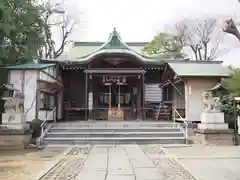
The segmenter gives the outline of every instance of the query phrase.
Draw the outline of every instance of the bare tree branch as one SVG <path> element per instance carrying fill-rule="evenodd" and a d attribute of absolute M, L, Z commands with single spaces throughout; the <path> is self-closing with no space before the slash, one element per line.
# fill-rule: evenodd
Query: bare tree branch
<path fill-rule="evenodd" d="M 231 17 L 230 19 L 226 20 L 225 23 L 223 30 L 225 32 L 234 36 L 240 41 L 240 32 L 239 32 L 235 23 Z"/>
<path fill-rule="evenodd" d="M 49 58 L 56 58 L 60 56 L 64 51 L 64 49 L 69 42 L 69 36 L 72 32 L 76 24 L 76 21 L 75 21 L 69 17 L 69 16 L 62 7 L 64 0 L 60 2 L 53 4 L 50 3 L 50 0 L 46 1 L 48 2 L 41 2 L 43 3 L 44 11 L 42 14 L 44 20 L 48 26 L 45 27 L 44 37 L 45 41 L 45 45 L 39 50 L 39 55 L 40 57 Z M 61 37 L 60 36 L 61 41 L 58 47 L 55 42 L 55 41 L 52 36 L 51 31 L 52 28 L 57 29 L 61 32 L 60 33 Z M 54 17 L 58 17 L 56 18 L 54 20 Z"/>
<path fill-rule="evenodd" d="M 189 47 L 194 54 L 195 60 L 200 61 L 205 60 L 207 61 L 216 59 L 221 53 L 225 53 L 229 52 L 225 50 L 224 51 L 221 49 L 220 44 L 222 42 L 223 38 L 223 33 L 218 29 L 217 24 L 217 20 L 214 18 L 210 18 L 206 19 L 185 20 L 177 24 L 176 23 L 175 29 L 179 37 L 181 37 L 181 41 L 184 47 Z"/>

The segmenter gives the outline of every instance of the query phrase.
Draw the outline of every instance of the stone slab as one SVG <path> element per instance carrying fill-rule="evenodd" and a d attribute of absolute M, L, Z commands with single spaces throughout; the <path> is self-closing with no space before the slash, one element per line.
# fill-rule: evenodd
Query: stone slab
<path fill-rule="evenodd" d="M 240 160 L 238 159 L 232 159 L 228 158 L 230 159 L 182 159 L 178 161 L 198 180 L 214 180 L 212 179 L 219 180 L 238 180 L 239 178 L 240 164 Z"/>
<path fill-rule="evenodd" d="M 199 129 L 210 129 L 223 130 L 228 129 L 228 124 L 223 124 L 225 123 L 220 124 L 216 124 L 206 123 L 199 123 L 198 126 Z"/>
<path fill-rule="evenodd" d="M 218 112 L 204 112 L 202 113 L 201 114 L 201 123 L 218 123 L 216 124 L 220 123 L 224 123 L 224 113 Z"/>
<path fill-rule="evenodd" d="M 197 129 L 196 128 L 195 133 L 206 134 L 233 134 L 234 130 L 230 129 Z"/>
<path fill-rule="evenodd" d="M 155 168 L 137 168 L 135 169 L 136 179 L 143 180 L 158 180 L 163 179 L 164 175 L 160 173 L 158 169 L 154 167 Z"/>
<path fill-rule="evenodd" d="M 93 171 L 92 169 L 88 171 L 81 171 L 76 178 L 76 180 L 86 180 L 84 179 L 89 180 L 104 180 L 106 173 L 105 171 Z"/>
<path fill-rule="evenodd" d="M 134 175 L 126 175 L 122 174 L 124 175 L 111 175 L 107 176 L 106 180 L 135 180 L 135 179 Z"/>
<path fill-rule="evenodd" d="M 24 113 L 17 113 L 11 112 L 13 113 L 3 113 L 2 116 L 2 124 L 25 124 L 26 122 L 26 117 Z"/>

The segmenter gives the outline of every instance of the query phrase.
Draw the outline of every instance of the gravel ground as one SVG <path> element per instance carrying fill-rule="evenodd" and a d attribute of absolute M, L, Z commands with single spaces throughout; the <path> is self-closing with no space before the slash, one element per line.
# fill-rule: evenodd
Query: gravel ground
<path fill-rule="evenodd" d="M 32 150 L 11 151 L 1 151 L 0 154 L 0 179 L 3 180 L 32 180 L 35 175 L 39 173 L 49 162 L 54 160 L 56 156 L 60 154 L 63 150 L 63 149 L 59 150 L 55 149 L 51 148 L 53 149 L 42 150 L 38 150 L 30 149 Z"/>

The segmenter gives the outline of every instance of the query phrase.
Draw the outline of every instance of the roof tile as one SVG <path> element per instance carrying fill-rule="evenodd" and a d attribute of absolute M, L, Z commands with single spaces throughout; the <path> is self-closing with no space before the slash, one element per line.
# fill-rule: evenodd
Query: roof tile
<path fill-rule="evenodd" d="M 228 77 L 230 73 L 230 71 L 228 67 L 222 65 L 222 64 L 218 62 L 214 62 L 208 63 L 210 62 L 203 63 L 205 62 L 200 62 L 194 61 L 196 62 L 173 62 L 168 63 L 169 65 L 177 75 L 182 76 L 209 76 L 224 77 Z"/>
<path fill-rule="evenodd" d="M 25 64 L 21 64 L 12 66 L 8 66 L 4 68 L 11 69 L 42 69 L 50 66 L 54 66 L 55 64 L 39 63 L 27 63 Z"/>

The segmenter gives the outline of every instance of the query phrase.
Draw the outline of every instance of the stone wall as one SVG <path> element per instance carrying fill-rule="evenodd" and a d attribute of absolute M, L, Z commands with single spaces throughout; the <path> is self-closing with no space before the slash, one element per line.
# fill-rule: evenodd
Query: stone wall
<path fill-rule="evenodd" d="M 25 134 L 17 133 L 12 133 L 10 132 L 6 133 L 1 132 L 0 135 L 0 150 L 20 150 L 25 148 L 27 144 L 29 144 L 31 140 L 32 135 L 30 134 L 32 133 L 23 133 Z"/>
<path fill-rule="evenodd" d="M 232 130 L 222 130 L 222 132 L 219 131 L 221 130 L 217 130 L 215 133 L 214 130 L 196 130 L 195 135 L 192 139 L 195 144 L 213 145 L 233 145 L 234 143 L 234 135 Z"/>

